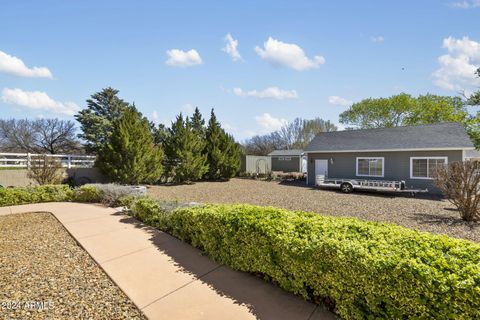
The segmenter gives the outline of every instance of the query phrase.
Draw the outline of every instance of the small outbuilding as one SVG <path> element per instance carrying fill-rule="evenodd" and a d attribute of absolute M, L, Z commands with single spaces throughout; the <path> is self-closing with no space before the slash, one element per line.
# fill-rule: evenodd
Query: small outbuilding
<path fill-rule="evenodd" d="M 288 150 L 275 150 L 267 155 L 271 157 L 271 165 L 272 171 L 291 172 L 306 172 L 306 158 L 303 157 L 303 150 L 295 149 Z"/>

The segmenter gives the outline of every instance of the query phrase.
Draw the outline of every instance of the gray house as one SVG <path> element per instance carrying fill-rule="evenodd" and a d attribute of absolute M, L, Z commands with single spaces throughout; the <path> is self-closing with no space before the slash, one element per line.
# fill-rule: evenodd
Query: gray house
<path fill-rule="evenodd" d="M 314 138 L 305 151 L 308 161 L 307 184 L 314 185 L 317 175 L 323 175 L 329 178 L 348 179 L 405 180 L 407 188 L 434 189 L 432 174 L 436 166 L 467 159 L 467 155 L 473 155 L 474 146 L 464 128 L 459 123 L 443 123 L 438 124 L 372 129 L 352 130 L 321 133 Z"/>
<path fill-rule="evenodd" d="M 267 155 L 271 157 L 271 167 L 272 171 L 293 172 L 303 172 L 302 167 L 305 167 L 304 163 L 302 164 L 302 158 L 303 150 L 295 149 L 289 150 L 275 150 Z"/>

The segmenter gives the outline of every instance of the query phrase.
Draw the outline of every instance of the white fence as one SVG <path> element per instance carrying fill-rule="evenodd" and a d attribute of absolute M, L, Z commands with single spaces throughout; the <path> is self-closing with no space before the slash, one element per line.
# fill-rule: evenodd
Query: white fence
<path fill-rule="evenodd" d="M 89 168 L 93 167 L 95 160 L 96 156 L 84 155 L 62 154 L 45 154 L 19 153 L 0 153 L 0 168 L 29 168 L 32 161 L 37 161 L 34 159 L 45 156 L 53 158 L 59 161 L 62 167 L 69 168 Z"/>

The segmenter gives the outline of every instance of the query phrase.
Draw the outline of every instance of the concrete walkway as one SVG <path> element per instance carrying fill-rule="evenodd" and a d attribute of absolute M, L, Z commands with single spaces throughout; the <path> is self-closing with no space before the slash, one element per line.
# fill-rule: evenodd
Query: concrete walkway
<path fill-rule="evenodd" d="M 202 255 L 200 251 L 181 241 L 165 233 L 149 227 L 135 219 L 113 209 L 98 205 L 71 203 L 44 203 L 0 208 L 0 215 L 36 211 L 52 212 L 71 234 L 114 281 L 145 314 L 149 319 L 301 319 L 308 320 L 335 319 L 334 315 L 320 307 L 288 293 L 281 289 L 247 273 L 239 272 L 217 263 Z"/>

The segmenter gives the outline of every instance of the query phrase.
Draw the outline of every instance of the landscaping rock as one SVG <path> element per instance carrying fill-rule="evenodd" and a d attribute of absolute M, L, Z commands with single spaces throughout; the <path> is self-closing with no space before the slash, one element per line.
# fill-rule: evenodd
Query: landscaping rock
<path fill-rule="evenodd" d="M 190 185 L 153 186 L 148 189 L 148 194 L 160 200 L 166 201 L 210 203 L 247 203 L 256 205 L 271 206 L 295 210 L 309 211 L 332 216 L 355 217 L 362 219 L 383 222 L 390 222 L 413 229 L 441 234 L 446 234 L 450 236 L 480 242 L 480 223 L 463 221 L 453 205 L 444 199 L 420 197 L 416 198 L 401 195 L 370 193 L 359 193 L 345 194 L 331 190 L 322 190 L 297 183 L 293 184 L 250 180 L 251 179 L 232 179 L 227 182 L 200 182 Z"/>
<path fill-rule="evenodd" d="M 94 261 L 76 242 L 56 219 L 49 213 L 27 213 L 0 216 L 0 242 L 1 246 L 0 261 L 0 318 L 5 319 L 129 319 L 145 319 L 145 317 L 119 288 L 112 281 Z"/>

